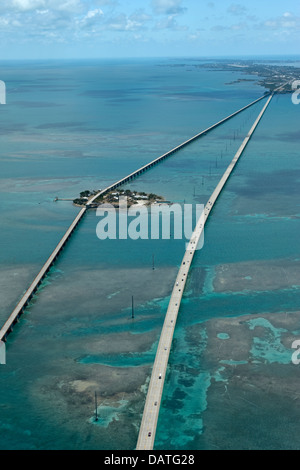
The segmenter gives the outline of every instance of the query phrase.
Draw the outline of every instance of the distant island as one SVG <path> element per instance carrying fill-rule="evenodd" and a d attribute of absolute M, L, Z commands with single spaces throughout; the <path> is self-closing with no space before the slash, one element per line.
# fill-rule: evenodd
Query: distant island
<path fill-rule="evenodd" d="M 217 71 L 239 72 L 248 76 L 247 78 L 240 78 L 225 84 L 227 85 L 231 85 L 253 80 L 258 86 L 262 86 L 267 90 L 266 93 L 272 92 L 277 89 L 276 93 L 292 93 L 296 90 L 293 89 L 293 82 L 300 79 L 300 69 L 297 65 L 299 63 L 295 61 L 246 60 L 236 60 L 221 59 L 217 60 L 209 60 L 205 63 L 193 64 L 184 63 L 171 65 L 171 67 L 192 67 L 212 70 Z M 253 79 L 248 77 L 253 75 Z"/>
<path fill-rule="evenodd" d="M 169 203 L 161 196 L 157 195 L 153 193 L 148 193 L 142 192 L 127 190 L 113 190 L 101 195 L 93 201 L 92 207 L 97 207 L 103 204 L 108 204 L 112 205 L 116 208 L 119 208 L 119 204 L 120 198 L 127 197 L 127 206 L 129 207 L 136 204 L 149 205 L 157 203 Z M 87 190 L 82 192 L 81 191 L 79 198 L 74 199 L 73 202 L 74 205 L 82 207 L 87 205 L 90 199 L 100 192 L 102 190 Z"/>
<path fill-rule="evenodd" d="M 289 63 L 284 64 L 280 63 L 276 64 L 272 63 L 268 63 L 249 60 L 231 61 L 223 61 L 221 60 L 217 62 L 209 64 L 200 64 L 195 67 L 208 68 L 218 71 L 230 71 L 234 72 L 239 71 L 246 75 L 252 75 L 261 79 L 257 81 L 258 85 L 262 86 L 272 92 L 276 89 L 281 88 L 277 93 L 291 93 L 295 90 L 292 87 L 292 83 L 300 77 L 300 68 L 292 65 Z M 245 81 L 252 81 L 248 78 L 241 78 L 226 84 L 229 85 Z"/>

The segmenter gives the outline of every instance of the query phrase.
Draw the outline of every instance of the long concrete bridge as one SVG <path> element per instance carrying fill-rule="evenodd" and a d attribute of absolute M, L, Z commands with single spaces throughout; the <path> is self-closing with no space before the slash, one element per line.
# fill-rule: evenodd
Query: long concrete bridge
<path fill-rule="evenodd" d="M 216 201 L 248 143 L 270 102 L 273 96 L 273 93 L 268 99 L 236 154 L 220 180 L 217 186 L 208 201 L 203 212 L 198 221 L 187 248 L 178 272 L 169 303 L 163 326 L 152 372 L 147 394 L 136 450 L 152 450 L 154 445 L 158 418 L 171 346 L 177 318 L 189 270 L 206 222 Z"/>
<path fill-rule="evenodd" d="M 67 242 L 85 213 L 87 208 L 85 206 L 78 214 L 68 229 L 65 234 L 48 259 L 38 274 L 17 305 L 3 326 L 0 331 L 0 340 L 5 342 L 9 333 L 13 331 L 13 327 L 19 321 L 20 317 L 23 313 L 30 301 L 33 297 L 44 278 L 56 260 L 63 248 L 66 243 Z"/>
<path fill-rule="evenodd" d="M 187 140 L 171 150 L 150 162 L 108 187 L 98 193 L 94 196 L 88 201 L 87 206 L 92 207 L 96 200 L 102 195 L 112 190 L 113 190 L 137 177 L 146 171 L 150 169 L 164 160 L 183 148 L 201 137 L 205 136 L 209 132 L 231 119 L 243 111 L 247 109 L 263 99 L 268 95 L 265 95 L 252 102 L 216 123 Z"/>
<path fill-rule="evenodd" d="M 88 209 L 99 205 L 96 201 L 99 197 L 120 186 L 129 182 L 141 174 L 150 169 L 175 153 L 196 140 L 231 119 L 263 99 L 268 95 L 264 95 L 228 116 L 169 151 L 118 181 L 99 192 L 90 199 L 85 206 L 78 214 L 58 244 L 30 286 L 26 291 L 3 326 L 0 331 L 0 341 L 6 341 L 8 336 L 13 330 L 14 325 L 17 323 L 45 277 L 63 249 L 65 245 L 82 219 Z"/>

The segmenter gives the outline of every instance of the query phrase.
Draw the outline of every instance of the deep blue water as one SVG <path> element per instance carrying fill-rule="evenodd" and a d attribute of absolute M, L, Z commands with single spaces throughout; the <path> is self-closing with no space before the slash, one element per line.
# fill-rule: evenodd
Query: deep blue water
<path fill-rule="evenodd" d="M 1 63 L 0 77 L 7 85 L 7 106 L 1 106 L 0 197 L 1 222 L 0 241 L 1 322 L 3 323 L 79 210 L 68 201 L 54 201 L 54 197 L 75 198 L 82 190 L 103 188 L 262 95 L 265 90 L 253 81 L 227 84 L 243 76 L 238 73 L 216 72 L 195 67 L 198 61 L 154 60 Z M 185 240 L 99 240 L 96 235 L 97 212 L 89 211 L 7 342 L 7 365 L 0 368 L 0 432 L 2 449 L 134 449 L 152 362 L 172 287 L 185 247 Z M 197 360 L 184 338 L 189 327 L 211 319 L 265 312 L 296 311 L 299 307 L 299 288 L 240 292 L 215 293 L 210 283 L 215 268 L 224 263 L 283 261 L 299 259 L 299 110 L 286 95 L 274 99 L 214 209 L 206 228 L 204 248 L 197 253 L 180 313 L 164 400 L 158 429 L 157 446 L 163 449 L 168 438 L 174 448 L 189 448 L 201 433 L 210 371 L 204 369 L 189 389 L 189 400 L 181 399 L 187 390 L 177 377 L 177 364 L 195 365 Z M 172 202 L 204 204 L 263 106 L 259 103 L 132 182 L 130 188 L 160 194 Z M 95 390 L 99 396 L 100 423 L 93 423 Z M 174 442 L 166 429 L 171 415 L 177 430 Z M 131 318 L 131 296 L 134 300 L 135 319 Z M 174 403 L 170 400 L 175 386 L 178 396 Z"/>

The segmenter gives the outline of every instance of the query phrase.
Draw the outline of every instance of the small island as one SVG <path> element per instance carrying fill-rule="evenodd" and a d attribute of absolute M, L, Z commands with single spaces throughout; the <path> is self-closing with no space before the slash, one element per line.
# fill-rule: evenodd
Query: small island
<path fill-rule="evenodd" d="M 153 193 L 149 193 L 134 191 L 128 189 L 124 190 L 118 190 L 114 189 L 103 194 L 99 195 L 99 197 L 94 200 L 91 207 L 95 208 L 103 204 L 110 204 L 116 208 L 120 208 L 119 207 L 120 198 L 127 198 L 127 206 L 129 207 L 136 204 L 143 205 L 148 205 L 162 203 L 169 203 L 161 196 L 157 195 Z M 97 194 L 101 192 L 101 190 L 95 190 L 91 191 L 88 190 L 81 192 L 79 198 L 74 199 L 73 202 L 74 205 L 82 207 L 87 205 L 91 199 Z"/>

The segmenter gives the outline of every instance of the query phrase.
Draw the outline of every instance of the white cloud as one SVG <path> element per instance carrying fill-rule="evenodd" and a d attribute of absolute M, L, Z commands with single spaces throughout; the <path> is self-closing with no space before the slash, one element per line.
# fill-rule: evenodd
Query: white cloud
<path fill-rule="evenodd" d="M 12 7 L 18 10 L 26 11 L 33 10 L 47 6 L 45 0 L 12 0 L 11 5 L 12 3 Z"/>
<path fill-rule="evenodd" d="M 10 23 L 8 19 L 1 17 L 0 18 L 0 28 L 6 27 L 9 26 Z"/>
<path fill-rule="evenodd" d="M 83 29 L 94 28 L 92 29 L 91 29 L 91 33 L 95 32 L 95 27 L 100 24 L 100 19 L 103 15 L 103 11 L 100 9 L 92 9 L 94 10 L 90 10 L 82 17 L 76 18 L 75 22 L 78 29 Z"/>
<path fill-rule="evenodd" d="M 23 45 L 47 44 L 55 50 L 56 44 L 66 44 L 70 49 L 81 44 L 122 44 L 145 41 L 154 42 L 173 41 L 177 35 L 178 41 L 189 41 L 189 44 L 206 42 L 208 37 L 220 44 L 234 37 L 250 38 L 249 42 L 258 37 L 263 42 L 277 36 L 299 38 L 300 18 L 295 15 L 290 5 L 281 10 L 278 16 L 271 10 L 259 18 L 255 15 L 257 11 L 244 1 L 240 0 L 231 0 L 223 3 L 222 7 L 214 0 L 148 0 L 141 3 L 136 0 L 127 2 L 118 0 L 0 0 L 0 40 L 2 45 L 12 43 L 21 50 Z M 199 31 L 202 26 L 207 33 L 207 37 Z"/>
<path fill-rule="evenodd" d="M 267 20 L 263 23 L 258 26 L 261 27 L 265 27 L 268 29 L 276 30 L 279 34 L 283 30 L 292 30 L 290 29 L 296 30 L 294 31 L 300 30 L 300 17 L 295 16 L 291 13 L 289 12 L 285 12 L 281 17 L 273 18 Z"/>
<path fill-rule="evenodd" d="M 163 19 L 163 20 L 157 23 L 155 27 L 156 30 L 168 29 L 177 30 L 182 30 L 182 27 L 179 26 L 176 20 L 176 15 L 169 15 L 168 17 L 164 18 Z"/>
<path fill-rule="evenodd" d="M 182 0 L 152 0 L 152 6 L 155 13 L 160 14 L 172 15 L 177 14 L 183 13 L 186 9 L 187 8 L 182 7 Z"/>
<path fill-rule="evenodd" d="M 144 12 L 146 11 L 142 10 L 139 10 L 135 12 L 131 15 L 131 17 L 132 19 L 138 22 L 142 22 L 141 23 L 150 21 L 152 18 L 151 16 Z"/>
<path fill-rule="evenodd" d="M 284 28 L 289 28 L 287 29 L 291 28 L 294 29 L 292 28 L 296 28 L 297 24 L 297 22 L 295 21 L 284 21 L 283 20 L 282 25 Z"/>
<path fill-rule="evenodd" d="M 86 10 L 87 6 L 80 0 L 66 0 L 62 2 L 63 1 L 54 0 L 50 0 L 50 6 L 52 1 L 52 8 L 55 10 L 60 11 L 64 11 L 72 13 L 76 13 L 77 12 Z"/>
<path fill-rule="evenodd" d="M 73 12 L 78 11 L 78 8 L 84 9 L 84 3 L 80 0 L 19 0 L 0 0 L 0 11 L 4 14 L 8 14 L 12 13 L 17 14 L 29 14 L 34 12 L 43 10 L 58 11 L 66 11 Z"/>
<path fill-rule="evenodd" d="M 235 24 L 231 26 L 231 30 L 236 31 L 243 31 L 248 29 L 248 27 L 247 23 L 243 22 L 237 24 Z"/>
<path fill-rule="evenodd" d="M 244 6 L 240 4 L 235 4 L 237 3 L 230 5 L 227 10 L 230 14 L 237 15 L 237 16 L 244 15 L 247 13 L 247 8 Z"/>
<path fill-rule="evenodd" d="M 188 39 L 191 41 L 197 41 L 202 38 L 202 34 L 203 30 L 197 29 L 196 31 L 188 35 Z"/>
<path fill-rule="evenodd" d="M 257 40 L 259 40 L 263 43 L 272 42 L 277 44 L 277 48 L 284 47 L 287 42 L 291 42 L 296 44 L 299 43 L 300 21 L 300 17 L 293 14 L 289 12 L 286 12 L 281 15 L 267 18 L 263 21 L 258 21 L 254 26 L 254 31 L 255 31 Z"/>
<path fill-rule="evenodd" d="M 264 26 L 266 26 L 268 28 L 277 28 L 278 26 L 278 22 L 273 20 L 268 20 L 264 22 Z"/>
<path fill-rule="evenodd" d="M 137 12 L 129 16 L 123 13 L 113 18 L 108 19 L 105 25 L 105 30 L 118 31 L 144 31 L 146 28 L 146 24 L 150 18 L 148 15 Z"/>
<path fill-rule="evenodd" d="M 86 14 L 85 19 L 89 19 L 94 18 L 94 17 L 103 15 L 103 11 L 100 9 L 94 9 L 96 10 L 91 10 Z"/>
<path fill-rule="evenodd" d="M 128 32 L 128 37 L 133 37 L 133 33 L 140 33 L 145 37 L 145 31 L 164 30 L 182 31 L 187 30 L 186 26 L 178 24 L 177 17 L 187 10 L 182 5 L 185 0 L 153 0 L 142 8 L 128 10 L 128 4 L 115 0 L 0 0 L 0 34 L 2 30 L 1 40 L 5 41 L 4 31 L 10 31 L 13 42 L 22 44 L 41 39 L 50 43 L 56 41 L 69 43 L 80 38 L 90 38 L 110 35 L 113 41 L 112 35 L 117 32 Z M 152 5 L 152 12 L 159 16 L 159 21 L 150 11 Z M 122 8 L 126 7 L 127 11 Z"/>

